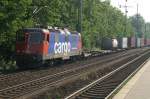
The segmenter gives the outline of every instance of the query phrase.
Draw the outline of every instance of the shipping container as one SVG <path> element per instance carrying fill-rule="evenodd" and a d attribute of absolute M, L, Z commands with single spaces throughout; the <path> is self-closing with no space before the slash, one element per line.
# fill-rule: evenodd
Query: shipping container
<path fill-rule="evenodd" d="M 117 39 L 105 38 L 102 39 L 102 44 L 101 48 L 104 50 L 113 50 L 117 48 L 118 47 L 118 43 Z"/>
<path fill-rule="evenodd" d="M 150 39 L 149 38 L 145 38 L 145 46 L 150 46 Z"/>
<path fill-rule="evenodd" d="M 135 48 L 136 46 L 136 39 L 133 35 L 133 37 L 128 37 L 128 47 L 131 48 Z"/>
<path fill-rule="evenodd" d="M 136 46 L 137 48 L 141 47 L 141 38 L 136 38 Z"/>
<path fill-rule="evenodd" d="M 144 42 L 144 38 L 140 38 L 140 44 L 141 42 L 140 47 L 144 47 L 145 46 Z"/>
<path fill-rule="evenodd" d="M 118 48 L 123 49 L 129 48 L 128 47 L 128 38 L 126 37 L 122 37 L 124 38 L 120 38 L 116 39 L 118 40 Z"/>

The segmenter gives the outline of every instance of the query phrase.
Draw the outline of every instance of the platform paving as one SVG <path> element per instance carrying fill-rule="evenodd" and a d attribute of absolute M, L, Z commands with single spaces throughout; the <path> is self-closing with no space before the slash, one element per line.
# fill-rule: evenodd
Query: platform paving
<path fill-rule="evenodd" d="M 125 86 L 123 86 L 123 88 L 112 98 L 115 99 L 150 99 L 150 60 L 134 75 L 130 80 L 129 80 Z"/>

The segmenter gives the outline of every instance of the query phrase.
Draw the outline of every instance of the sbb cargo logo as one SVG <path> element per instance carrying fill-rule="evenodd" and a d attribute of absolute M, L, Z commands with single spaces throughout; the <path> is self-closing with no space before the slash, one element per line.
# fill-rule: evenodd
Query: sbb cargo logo
<path fill-rule="evenodd" d="M 54 46 L 54 50 L 55 54 L 60 53 L 66 53 L 70 52 L 71 48 L 71 46 L 70 42 L 55 42 Z"/>

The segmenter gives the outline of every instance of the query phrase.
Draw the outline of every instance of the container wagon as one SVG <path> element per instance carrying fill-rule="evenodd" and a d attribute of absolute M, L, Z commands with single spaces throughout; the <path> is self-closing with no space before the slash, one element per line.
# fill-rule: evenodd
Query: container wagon
<path fill-rule="evenodd" d="M 105 38 L 104 39 L 103 37 L 101 46 L 102 50 L 116 50 L 118 47 L 118 43 L 117 39 Z"/>

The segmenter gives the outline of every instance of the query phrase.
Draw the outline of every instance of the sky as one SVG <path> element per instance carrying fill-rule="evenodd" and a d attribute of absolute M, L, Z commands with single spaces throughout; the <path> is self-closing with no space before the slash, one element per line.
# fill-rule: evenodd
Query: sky
<path fill-rule="evenodd" d="M 150 22 L 150 0 L 127 0 L 127 4 L 126 4 L 128 7 L 128 14 L 126 15 L 131 16 L 137 13 L 137 3 L 138 5 L 138 12 L 142 17 L 143 15 L 143 19 L 144 18 L 146 22 Z M 111 0 L 111 4 L 116 7 L 120 9 L 122 10 L 121 11 L 125 13 L 125 8 L 123 6 L 125 6 L 125 0 Z M 123 7 L 120 8 L 119 5 L 120 5 Z"/>

